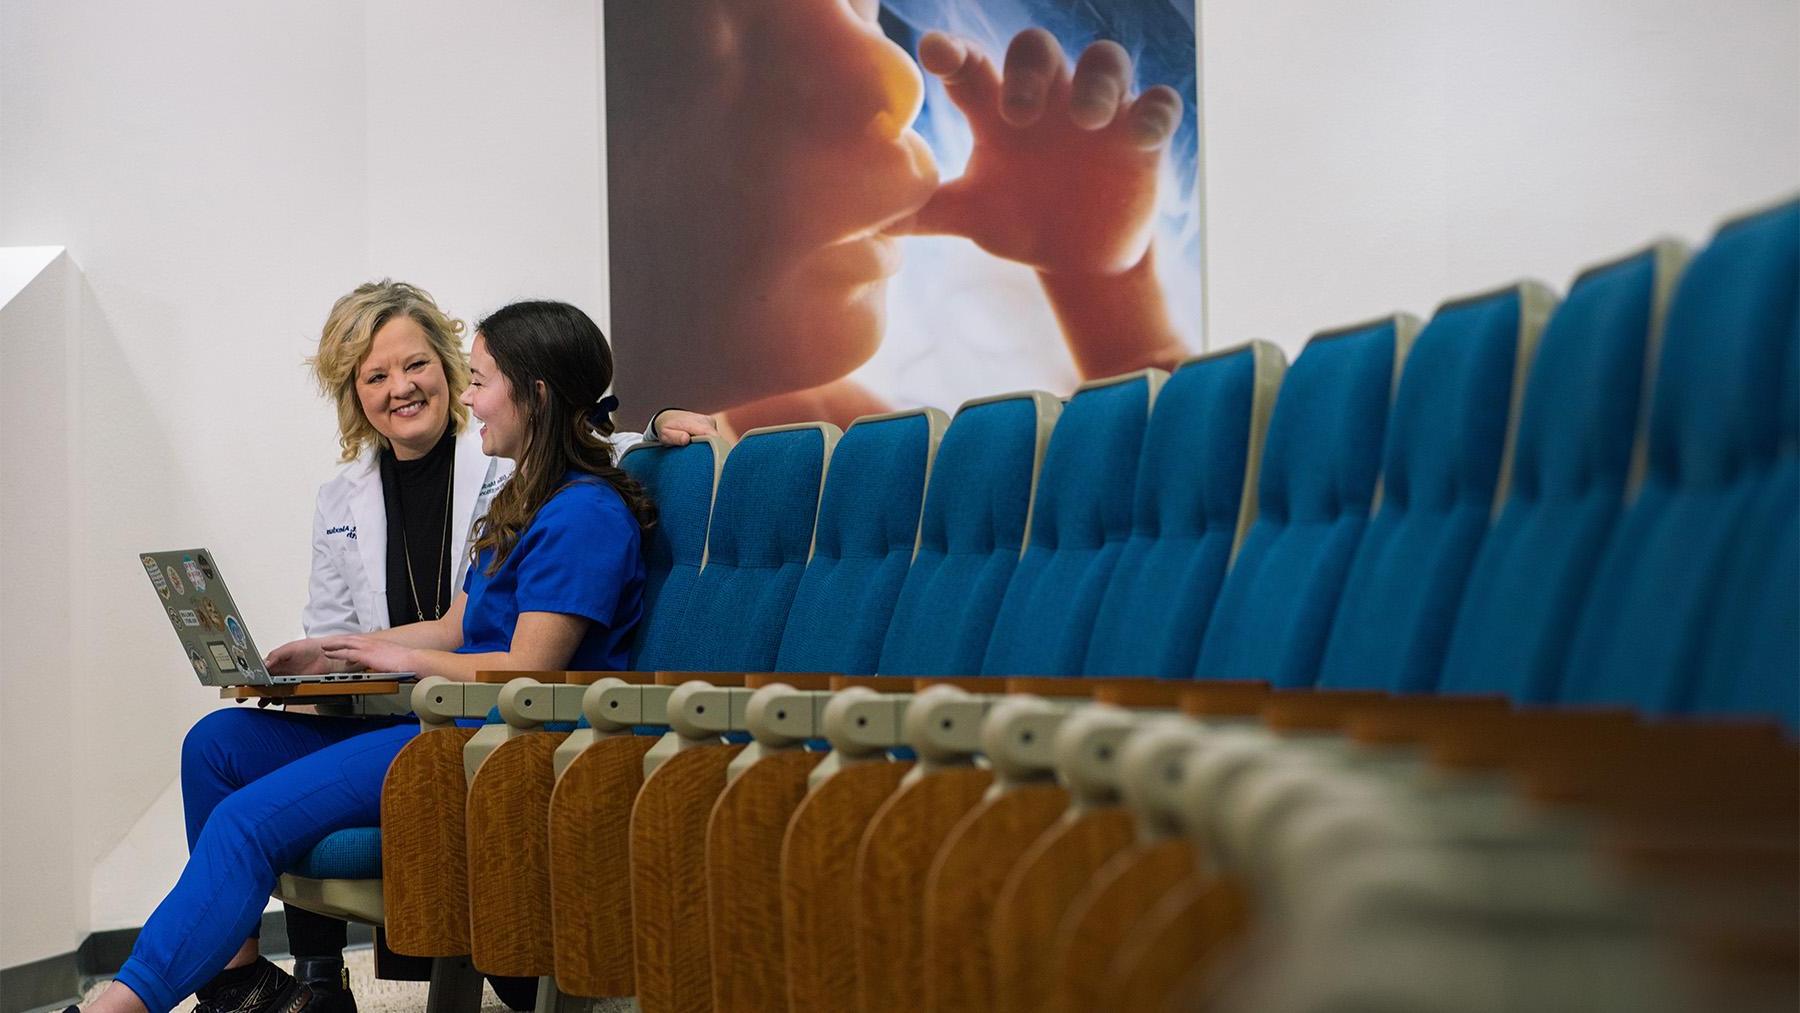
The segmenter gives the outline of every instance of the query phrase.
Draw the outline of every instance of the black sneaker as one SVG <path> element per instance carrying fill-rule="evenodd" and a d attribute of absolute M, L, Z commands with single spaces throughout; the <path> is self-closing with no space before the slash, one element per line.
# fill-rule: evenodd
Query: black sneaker
<path fill-rule="evenodd" d="M 355 999 L 351 991 L 347 969 L 342 960 L 322 960 L 296 959 L 293 973 L 296 978 L 313 992 L 313 1004 L 307 1008 L 309 1013 L 358 1013 Z"/>
<path fill-rule="evenodd" d="M 259 957 L 248 974 L 233 975 L 230 983 L 204 986 L 197 995 L 198 1003 L 194 1013 L 300 1013 L 316 1009 L 314 994 L 308 987 L 266 959 Z"/>

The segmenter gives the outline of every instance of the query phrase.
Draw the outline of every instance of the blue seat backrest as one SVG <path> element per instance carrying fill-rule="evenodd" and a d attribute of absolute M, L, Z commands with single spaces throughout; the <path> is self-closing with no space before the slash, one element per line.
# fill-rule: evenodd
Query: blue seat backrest
<path fill-rule="evenodd" d="M 942 440 L 931 468 L 920 525 L 918 549 L 898 597 L 877 670 L 886 675 L 972 674 L 978 672 L 1002 598 L 1019 561 L 1039 465 L 1061 405 L 1048 393 L 1029 392 L 974 400 L 960 407 Z"/>
<path fill-rule="evenodd" d="M 1154 400 L 1166 374 L 1157 369 L 1083 384 L 1065 407 L 1050 440 L 1035 492 L 1025 550 L 1001 603 L 981 672 L 990 675 L 1059 676 L 1080 674 L 1097 612 L 1114 567 L 1131 532 L 1133 500 L 1143 438 Z"/>
<path fill-rule="evenodd" d="M 1699 677 L 1679 709 L 1691 714 L 1712 717 L 1774 719 L 1782 724 L 1790 736 L 1800 734 L 1800 453 L 1793 449 L 1791 423 L 1799 408 L 1789 409 L 1789 443 L 1752 505 L 1742 529 L 1754 533 L 1738 539 L 1728 573 L 1727 582 L 1705 649 Z M 1787 375 L 1790 388 L 1800 365 L 1792 365 Z"/>
<path fill-rule="evenodd" d="M 1757 484 L 1747 516 L 1735 527 L 1738 535 L 1727 571 L 1726 584 L 1706 645 L 1698 677 L 1678 709 L 1689 714 L 1708 717 L 1774 719 L 1784 726 L 1790 736 L 1800 733 L 1800 295 L 1789 315 L 1789 337 L 1785 345 L 1785 366 L 1779 370 L 1778 439 L 1772 464 L 1750 479 Z M 1800 229 L 1800 215 L 1790 217 L 1790 231 Z"/>
<path fill-rule="evenodd" d="M 1542 702 L 1552 698 L 1594 568 L 1618 520 L 1639 440 L 1647 356 L 1653 356 L 1661 317 L 1686 254 L 1678 244 L 1666 243 L 1582 273 L 1546 326 L 1526 387 L 1511 469 L 1510 492 L 1482 546 L 1469 579 L 1437 689 L 1446 693 L 1506 695 L 1518 702 Z"/>
<path fill-rule="evenodd" d="M 647 577 L 643 594 L 643 616 L 631 646 L 632 667 L 642 668 L 641 656 L 667 656 L 668 646 L 683 627 L 704 556 L 707 533 L 718 474 L 729 448 L 719 437 L 705 437 L 680 448 L 641 442 L 622 455 L 620 466 L 643 485 L 657 507 L 657 522 L 643 538 Z"/>
<path fill-rule="evenodd" d="M 1800 203 L 1791 203 L 1723 227 L 1685 270 L 1669 310 L 1650 414 L 1647 472 L 1642 486 L 1626 511 L 1596 574 L 1562 681 L 1560 699 L 1572 703 L 1634 706 L 1657 715 L 1694 707 L 1713 712 L 1750 705 L 1792 691 L 1794 661 L 1705 681 L 1700 678 L 1713 651 L 1752 662 L 1763 648 L 1719 643 L 1717 630 L 1734 628 L 1779 653 L 1792 636 L 1781 631 L 1800 605 L 1779 586 L 1793 587 L 1793 573 L 1773 573 L 1775 585 L 1751 586 L 1767 566 L 1779 571 L 1797 519 L 1787 491 L 1794 429 L 1792 390 L 1800 299 Z M 1695 695 L 1702 686 L 1714 696 L 1702 703 Z M 1756 687 L 1764 679 L 1777 681 L 1771 690 Z"/>
<path fill-rule="evenodd" d="M 875 672 L 896 599 L 906 577 L 918 539 L 919 521 L 930 462 L 949 420 L 941 411 L 930 408 L 860 419 L 845 432 L 833 451 L 815 530 L 812 555 L 796 590 L 775 666 L 781 672 L 813 671 L 865 675 Z"/>
<path fill-rule="evenodd" d="M 1165 383 L 1157 395 L 1138 465 L 1131 528 L 1099 607 L 1083 670 L 1084 675 L 1186 678 L 1193 673 L 1208 620 L 1237 542 L 1254 515 L 1256 465 L 1286 364 L 1280 349 L 1264 341 L 1187 361 Z"/>
<path fill-rule="evenodd" d="M 773 670 L 792 598 L 808 559 L 822 485 L 839 429 L 824 422 L 751 430 L 731 449 L 722 469 L 707 537 L 705 562 L 695 581 L 686 623 L 670 639 L 668 656 L 653 659 L 646 651 L 643 665 L 661 670 L 730 671 L 757 672 Z"/>
<path fill-rule="evenodd" d="M 1266 679 L 1282 687 L 1308 684 L 1315 675 L 1350 562 L 1365 528 L 1377 482 L 1393 384 L 1419 322 L 1404 315 L 1313 336 L 1286 373 L 1275 405 L 1259 468 L 1257 514 L 1225 579 L 1204 639 L 1195 675 L 1209 679 Z"/>
<path fill-rule="evenodd" d="M 1383 453 L 1381 499 L 1352 563 L 1319 672 L 1320 687 L 1420 692 L 1434 688 L 1466 580 L 1500 494 L 1515 402 L 1554 298 L 1542 284 L 1523 282 L 1498 291 L 1447 303 L 1432 317 L 1411 351 L 1396 394 Z"/>

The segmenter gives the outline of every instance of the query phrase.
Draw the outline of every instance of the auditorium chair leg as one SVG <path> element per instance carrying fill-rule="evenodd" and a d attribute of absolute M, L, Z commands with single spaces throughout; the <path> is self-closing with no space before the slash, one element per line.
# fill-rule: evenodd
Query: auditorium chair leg
<path fill-rule="evenodd" d="M 537 999 L 533 1013 L 589 1013 L 596 1008 L 601 1000 L 568 994 L 557 989 L 554 975 L 540 976 L 537 993 Z"/>
<path fill-rule="evenodd" d="M 426 1013 L 477 1013 L 482 1003 L 483 976 L 474 967 L 468 956 L 434 958 L 432 962 L 431 982 L 426 1005 Z"/>

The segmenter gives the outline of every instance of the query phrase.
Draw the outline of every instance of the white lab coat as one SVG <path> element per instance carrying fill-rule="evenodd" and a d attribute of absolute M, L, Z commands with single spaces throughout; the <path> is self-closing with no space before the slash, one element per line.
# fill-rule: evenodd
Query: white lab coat
<path fill-rule="evenodd" d="M 388 627 L 389 606 L 387 598 L 387 520 L 377 452 L 371 447 L 319 488 L 312 534 L 312 559 L 308 602 L 302 614 L 303 634 L 309 638 L 333 634 L 374 632 Z M 451 515 L 453 525 L 450 545 L 453 591 L 461 588 L 467 566 L 467 543 L 475 522 L 484 516 L 493 497 L 512 474 L 513 462 L 482 454 L 478 426 L 473 425 L 456 440 Z M 617 433 L 609 438 L 617 455 L 640 440 L 639 433 Z"/>

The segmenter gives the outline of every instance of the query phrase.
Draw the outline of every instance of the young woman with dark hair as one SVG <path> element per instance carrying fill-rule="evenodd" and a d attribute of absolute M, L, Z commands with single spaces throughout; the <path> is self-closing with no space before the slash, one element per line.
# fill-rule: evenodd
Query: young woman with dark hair
<path fill-rule="evenodd" d="M 335 635 L 287 644 L 270 654 L 269 668 L 279 671 L 302 658 L 469 681 L 477 670 L 619 669 L 625 665 L 627 641 L 640 616 L 644 571 L 640 535 L 655 513 L 640 487 L 619 469 L 608 444 L 612 356 L 600 329 L 579 310 L 562 303 L 536 302 L 509 305 L 480 323 L 470 358 L 470 385 L 460 398 L 479 421 L 483 451 L 516 462 L 515 472 L 478 525 L 463 586 L 442 618 L 358 635 Z M 220 753 L 219 791 L 175 887 L 147 921 L 129 960 L 89 1009 L 103 1013 L 168 1010 L 229 967 L 255 981 L 212 1008 L 303 1011 L 315 1002 L 307 986 L 255 962 L 254 932 L 277 876 L 331 832 L 378 823 L 382 779 L 393 757 L 417 732 L 417 724 L 380 724 L 367 732 L 334 720 L 299 720 L 294 715 L 233 709 L 210 714 L 189 733 L 189 744 L 219 735 L 223 721 L 242 748 Z"/>
<path fill-rule="evenodd" d="M 307 638 L 366 633 L 443 616 L 463 581 L 469 532 L 512 472 L 513 462 L 485 455 L 461 399 L 470 381 L 463 322 L 447 314 L 425 290 L 406 282 L 384 279 L 360 285 L 333 303 L 309 363 L 321 391 L 335 408 L 341 468 L 318 489 L 312 521 L 311 569 L 300 628 Z M 217 802 L 243 784 L 244 771 L 257 769 L 240 752 L 260 753 L 270 718 L 222 716 L 209 721 L 183 748 L 181 781 L 188 844 L 193 846 Z M 348 933 L 345 922 L 288 905 L 284 911 L 294 975 L 318 993 L 318 1013 L 356 1013 L 342 957 Z M 267 996 L 284 981 L 282 972 L 247 948 L 222 979 L 200 988 L 205 1013 L 259 1013 L 242 997 Z M 324 743 L 373 730 L 385 720 L 290 714 L 295 730 Z M 652 426 L 659 439 L 677 445 L 715 430 L 706 417 L 676 410 L 660 413 Z M 514 1009 L 532 1008 L 537 980 L 493 977 L 494 990 Z M 289 653 L 281 658 L 281 674 L 323 673 L 341 665 L 324 656 Z M 613 433 L 608 440 L 619 451 L 640 439 L 637 433 Z"/>

